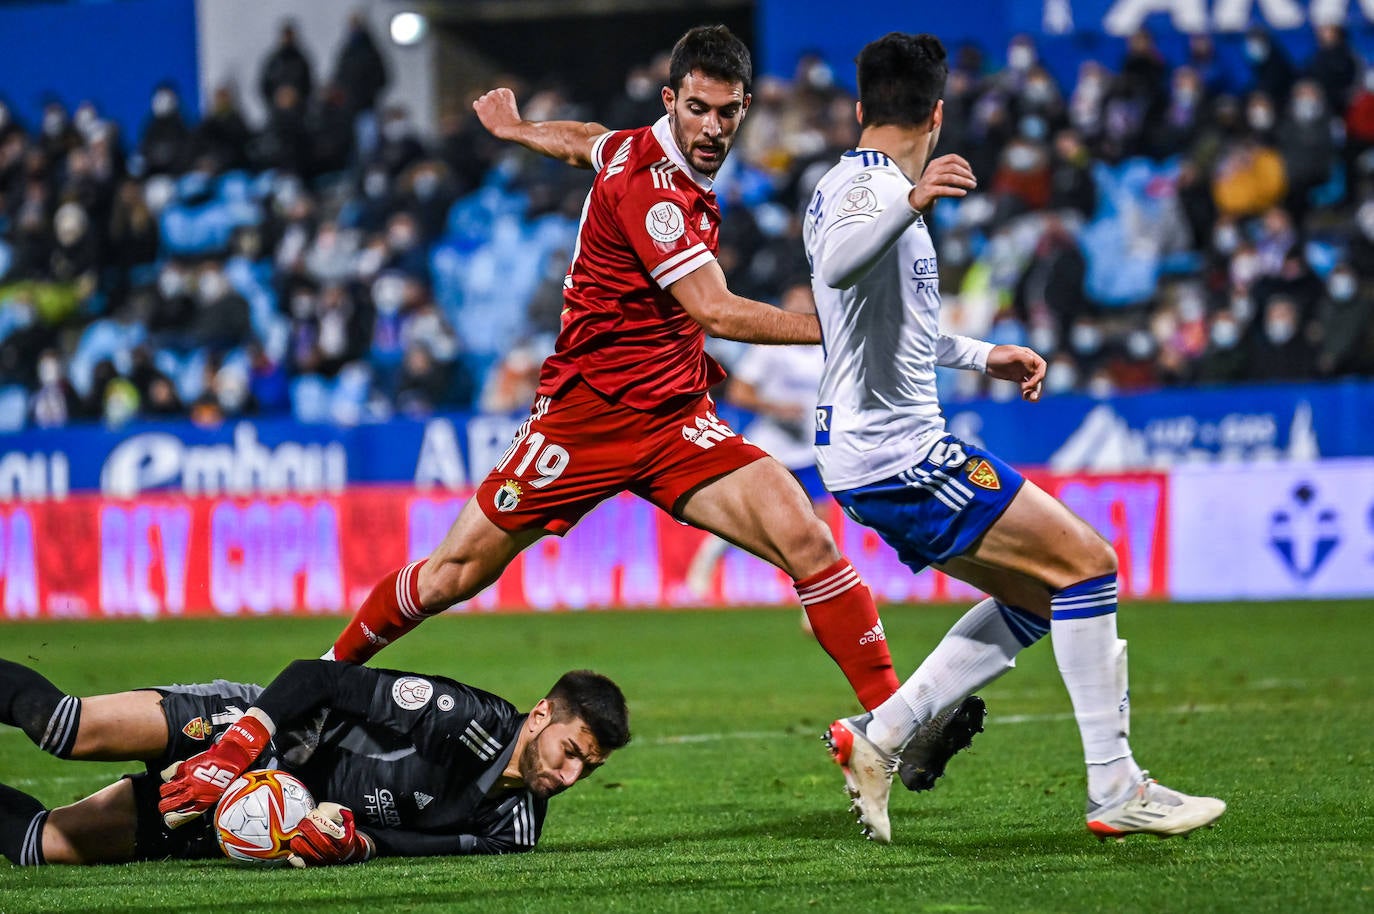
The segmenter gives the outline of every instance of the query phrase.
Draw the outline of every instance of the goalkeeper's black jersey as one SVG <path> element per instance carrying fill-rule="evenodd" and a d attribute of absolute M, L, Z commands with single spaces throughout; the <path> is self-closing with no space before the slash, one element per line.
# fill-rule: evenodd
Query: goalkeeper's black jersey
<path fill-rule="evenodd" d="M 279 725 L 273 744 L 281 765 L 305 781 L 317 802 L 332 801 L 353 809 L 359 827 L 374 839 L 379 854 L 406 856 L 519 852 L 532 849 L 539 837 L 548 803 L 525 789 L 488 794 L 509 761 L 524 715 L 503 698 L 449 679 L 328 661 L 296 661 L 255 702 Z"/>

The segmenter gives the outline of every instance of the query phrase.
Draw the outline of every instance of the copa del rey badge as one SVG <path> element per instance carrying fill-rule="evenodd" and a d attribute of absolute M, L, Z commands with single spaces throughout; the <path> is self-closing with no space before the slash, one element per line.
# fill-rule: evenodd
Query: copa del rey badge
<path fill-rule="evenodd" d="M 993 466 L 981 457 L 971 463 L 968 468 L 968 477 L 970 482 L 980 487 L 990 490 L 999 490 L 1001 487 L 999 478 Z"/>

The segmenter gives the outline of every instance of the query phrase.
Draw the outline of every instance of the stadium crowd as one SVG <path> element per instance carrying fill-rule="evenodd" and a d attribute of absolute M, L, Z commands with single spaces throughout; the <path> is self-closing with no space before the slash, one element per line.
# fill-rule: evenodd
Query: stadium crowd
<path fill-rule="evenodd" d="M 268 108 L 264 123 L 248 124 L 232 86 L 218 87 L 200 121 L 188 123 L 177 85 L 158 86 L 142 134 L 128 139 L 91 104 L 48 103 L 38 124 L 21 125 L 0 98 L 0 427 L 56 427 L 75 421 L 183 417 L 208 425 L 250 412 L 345 423 L 445 409 L 522 410 L 531 399 L 538 367 L 558 332 L 562 283 L 590 175 L 497 144 L 463 105 L 445 116 L 438 136 L 422 137 L 405 105 L 387 100 L 387 68 L 362 20 L 353 19 L 323 82 L 285 23 L 255 86 Z M 933 217 L 949 330 L 1000 342 L 1029 344 L 1049 359 L 1048 389 L 1099 395 L 1176 385 L 1374 375 L 1374 67 L 1354 53 L 1340 27 L 1318 26 L 1312 58 L 1295 62 L 1262 30 L 1245 35 L 1249 79 L 1235 80 L 1217 66 L 1210 39 L 1195 35 L 1186 60 L 1167 62 L 1144 31 L 1131 38 L 1119 69 L 1086 61 L 1071 86 L 1056 83 L 1028 37 L 1014 39 L 998 69 L 974 46 L 959 47 L 951 62 L 940 150 L 967 156 L 982 184 L 978 193 L 938 206 Z M 830 62 L 807 55 L 791 80 L 756 79 L 748 124 L 715 185 L 725 213 L 719 257 L 733 291 L 776 303 L 809 281 L 799 230 L 814 182 L 857 137 L 852 97 L 837 85 Z M 576 104 L 557 87 L 512 83 L 528 119 L 583 118 L 618 127 L 648 124 L 661 115 L 667 55 L 629 70 L 622 94 L 595 108 Z M 970 372 L 945 377 L 947 398 L 1016 393 Z M 716 354 L 729 365 L 740 354 L 725 343 Z"/>

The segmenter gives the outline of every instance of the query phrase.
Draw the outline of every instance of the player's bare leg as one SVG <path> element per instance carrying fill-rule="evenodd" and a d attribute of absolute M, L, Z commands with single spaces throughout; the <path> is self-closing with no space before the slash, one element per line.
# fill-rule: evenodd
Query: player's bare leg
<path fill-rule="evenodd" d="M 828 526 L 818 518 L 803 488 L 781 463 L 771 458 L 762 458 L 700 486 L 682 498 L 673 512 L 692 525 L 705 529 L 771 563 L 791 575 L 819 642 L 844 672 L 864 708 L 873 708 L 894 693 L 898 683 L 872 595 L 845 558 L 841 556 Z"/>
<path fill-rule="evenodd" d="M 48 815 L 41 835 L 43 860 L 47 864 L 92 864 L 126 862 L 134 859 L 137 819 L 132 780 L 124 778 L 75 803 L 54 809 Z"/>
<path fill-rule="evenodd" d="M 496 580 L 517 554 L 548 532 L 540 529 L 509 533 L 490 521 L 473 497 L 464 506 L 444 538 L 427 559 L 406 565 L 382 578 L 338 638 L 327 657 L 361 663 L 375 655 L 381 648 L 418 626 L 425 619 L 475 596 Z"/>

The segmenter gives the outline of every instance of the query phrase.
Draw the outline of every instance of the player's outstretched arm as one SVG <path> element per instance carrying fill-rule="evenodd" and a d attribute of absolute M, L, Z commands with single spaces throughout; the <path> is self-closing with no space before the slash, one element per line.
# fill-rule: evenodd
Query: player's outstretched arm
<path fill-rule="evenodd" d="M 821 342 L 820 324 L 816 315 L 789 312 L 765 303 L 737 296 L 728 289 L 723 272 L 716 261 L 712 260 L 669 286 L 668 290 L 694 320 L 702 326 L 708 334 L 720 338 L 758 344 L 816 344 Z"/>
<path fill-rule="evenodd" d="M 497 88 L 486 93 L 473 102 L 473 107 L 483 126 L 496 138 L 517 143 L 536 152 L 581 168 L 593 168 L 591 153 L 595 139 L 608 132 L 608 128 L 593 122 L 561 121 L 534 122 L 521 118 L 513 91 L 507 88 Z"/>

